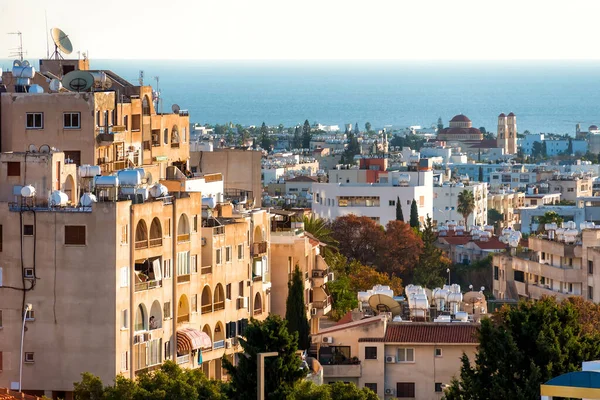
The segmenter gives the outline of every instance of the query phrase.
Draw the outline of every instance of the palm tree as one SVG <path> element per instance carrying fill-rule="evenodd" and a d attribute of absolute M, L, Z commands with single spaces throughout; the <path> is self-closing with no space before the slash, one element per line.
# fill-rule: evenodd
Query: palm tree
<path fill-rule="evenodd" d="M 338 247 L 339 242 L 333 238 L 333 231 L 329 227 L 326 221 L 313 215 L 309 216 L 311 217 L 304 216 L 303 220 L 304 226 L 304 231 L 309 233 L 322 243 L 326 245 L 322 248 L 323 257 L 327 260 L 338 251 L 337 245 Z"/>
<path fill-rule="evenodd" d="M 463 216 L 464 220 L 465 228 L 467 225 L 467 220 L 470 214 L 474 211 L 475 207 L 475 200 L 472 191 L 468 190 L 464 190 L 458 195 L 457 211 Z"/>

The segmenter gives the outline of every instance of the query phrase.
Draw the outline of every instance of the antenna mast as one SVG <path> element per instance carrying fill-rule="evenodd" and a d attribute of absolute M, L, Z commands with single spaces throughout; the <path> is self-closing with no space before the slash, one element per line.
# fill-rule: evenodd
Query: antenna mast
<path fill-rule="evenodd" d="M 10 49 L 14 51 L 8 55 L 11 57 L 15 56 L 19 57 L 19 58 L 22 63 L 23 59 L 23 55 L 26 53 L 23 50 L 22 37 L 22 33 L 19 31 L 15 32 L 11 32 L 7 34 L 14 35 L 18 35 L 19 37 L 19 48 Z M 15 53 L 14 49 L 15 50 L 17 51 Z"/>
<path fill-rule="evenodd" d="M 144 76 L 144 72 L 143 70 L 139 70 L 139 76 L 138 81 L 140 86 L 143 86 Z"/>
<path fill-rule="evenodd" d="M 47 54 L 47 58 L 48 60 L 50 56 L 49 51 L 49 43 L 48 39 L 49 33 L 47 21 L 47 12 L 45 9 L 45 15 L 46 33 Z"/>
<path fill-rule="evenodd" d="M 156 84 L 157 100 L 156 109 L 160 108 L 159 107 L 160 104 L 161 106 L 161 115 L 162 113 L 162 106 L 160 97 L 159 82 L 159 76 L 155 76 L 154 79 L 156 80 Z"/>

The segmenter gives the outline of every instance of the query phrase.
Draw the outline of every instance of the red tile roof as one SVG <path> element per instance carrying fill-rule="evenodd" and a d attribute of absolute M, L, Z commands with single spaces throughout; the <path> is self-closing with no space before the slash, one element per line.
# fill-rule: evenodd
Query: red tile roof
<path fill-rule="evenodd" d="M 449 121 L 452 122 L 470 122 L 471 120 L 466 116 L 462 114 L 460 114 L 455 116 Z"/>
<path fill-rule="evenodd" d="M 450 245 L 463 245 L 471 241 L 471 236 L 449 236 L 451 237 L 445 236 L 440 236 L 439 239 L 444 241 Z"/>
<path fill-rule="evenodd" d="M 425 343 L 448 344 L 463 344 L 467 343 L 478 344 L 477 334 L 478 324 L 466 323 L 418 323 L 404 322 L 396 324 L 389 324 L 384 338 L 360 338 L 358 342 L 375 342 L 398 343 Z"/>
<path fill-rule="evenodd" d="M 499 241 L 497 237 L 492 237 L 487 240 L 489 241 L 476 241 L 474 242 L 476 246 L 483 250 L 500 249 L 505 249 L 507 246 L 503 243 Z"/>
<path fill-rule="evenodd" d="M 300 175 L 290 179 L 287 179 L 286 182 L 317 182 L 317 178 L 315 178 L 311 176 L 304 176 Z"/>
<path fill-rule="evenodd" d="M 348 311 L 335 325 L 342 325 L 348 323 L 353 322 L 352 311 Z"/>

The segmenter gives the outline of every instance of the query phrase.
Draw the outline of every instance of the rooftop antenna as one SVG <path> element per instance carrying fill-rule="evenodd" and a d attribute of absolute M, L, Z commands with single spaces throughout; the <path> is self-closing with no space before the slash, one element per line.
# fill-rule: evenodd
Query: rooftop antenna
<path fill-rule="evenodd" d="M 47 21 L 47 10 L 45 10 L 45 19 L 46 35 L 47 53 L 46 59 L 47 58 L 48 60 L 50 56 L 49 53 L 49 48 L 48 33 L 49 33 Z"/>
<path fill-rule="evenodd" d="M 22 37 L 22 33 L 19 31 L 15 32 L 10 32 L 7 34 L 12 35 L 18 35 L 19 37 L 19 48 L 10 49 L 14 51 L 8 56 L 12 57 L 17 56 L 22 63 L 23 59 L 23 55 L 26 54 L 23 50 Z"/>
<path fill-rule="evenodd" d="M 156 84 L 157 100 L 156 109 L 158 109 L 161 104 L 160 94 L 159 87 L 159 76 L 155 76 L 154 79 L 156 80 Z M 161 105 L 161 115 L 163 110 Z"/>
<path fill-rule="evenodd" d="M 55 46 L 55 50 L 52 56 L 55 60 L 63 59 L 61 52 L 67 55 L 72 53 L 73 47 L 68 35 L 58 28 L 53 28 L 51 31 L 52 38 L 54 42 Z"/>
<path fill-rule="evenodd" d="M 139 76 L 138 81 L 140 86 L 143 86 L 144 76 L 144 72 L 143 70 L 139 70 Z"/>

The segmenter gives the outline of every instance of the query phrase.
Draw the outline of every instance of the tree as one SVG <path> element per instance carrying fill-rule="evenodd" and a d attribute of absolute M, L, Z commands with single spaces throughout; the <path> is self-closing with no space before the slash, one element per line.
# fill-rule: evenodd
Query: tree
<path fill-rule="evenodd" d="M 358 307 L 358 302 L 356 294 L 356 291 L 351 290 L 351 279 L 348 275 L 341 273 L 343 274 L 336 274 L 335 279 L 327 283 L 327 287 L 332 296 L 333 302 L 332 309 L 330 317 L 334 320 L 338 320 L 348 312 Z"/>
<path fill-rule="evenodd" d="M 372 391 L 366 387 L 362 388 L 358 388 L 354 383 L 335 382 L 330 384 L 317 385 L 310 381 L 301 381 L 296 387 L 290 399 L 291 400 L 379 400 L 378 396 Z"/>
<path fill-rule="evenodd" d="M 260 130 L 260 142 L 261 148 L 262 148 L 268 151 L 271 147 L 271 139 L 269 138 L 268 129 L 266 126 L 265 122 L 263 122 L 261 127 Z"/>
<path fill-rule="evenodd" d="M 492 208 L 488 210 L 487 216 L 488 222 L 489 224 L 494 226 L 497 230 L 499 227 L 498 223 L 504 220 L 504 215 L 497 210 Z"/>
<path fill-rule="evenodd" d="M 221 381 L 208 380 L 200 369 L 183 369 L 171 361 L 166 361 L 159 369 L 151 373 L 142 373 L 135 381 L 121 376 L 116 376 L 114 385 L 105 387 L 99 378 L 89 373 L 82 373 L 82 381 L 74 383 L 74 399 L 79 400 L 165 400 L 188 399 L 207 400 L 211 399 L 223 400 L 227 398 L 223 392 L 224 385 Z"/>
<path fill-rule="evenodd" d="M 600 355 L 600 334 L 595 326 L 589 329 L 591 320 L 598 320 L 598 309 L 595 305 L 585 306 L 582 302 L 564 301 L 559 303 L 554 297 L 545 297 L 538 301 L 520 301 L 516 307 L 505 307 L 492 318 L 483 318 L 478 334 L 479 346 L 472 365 L 467 355 L 463 354 L 460 377 L 452 382 L 445 395 L 447 400 L 464 399 L 538 399 L 540 384 L 562 374 L 579 370 L 583 361 L 598 359 Z"/>
<path fill-rule="evenodd" d="M 355 164 L 354 156 L 360 154 L 361 150 L 360 151 L 360 146 L 356 137 L 353 133 L 348 133 L 348 145 L 343 154 L 340 163 L 343 164 Z"/>
<path fill-rule="evenodd" d="M 441 117 L 439 117 L 437 122 L 437 126 L 438 134 L 444 127 L 443 122 Z"/>
<path fill-rule="evenodd" d="M 296 126 L 294 132 L 294 134 L 292 142 L 292 148 L 297 149 L 303 148 L 302 147 L 302 138 L 300 134 L 300 127 L 298 126 Z"/>
<path fill-rule="evenodd" d="M 483 166 L 482 168 L 480 165 L 479 169 L 479 173 L 478 180 L 480 182 L 484 182 Z"/>
<path fill-rule="evenodd" d="M 417 229 L 420 227 L 417 204 L 415 199 L 413 199 L 411 204 L 410 221 L 410 226 Z"/>
<path fill-rule="evenodd" d="M 421 233 L 421 237 L 423 245 L 417 265 L 414 271 L 414 283 L 429 288 L 442 287 L 446 281 L 446 270 L 452 262 L 444 255 L 443 251 L 435 246 L 436 238 L 433 228 L 431 217 L 427 216 L 423 231 Z"/>
<path fill-rule="evenodd" d="M 391 276 L 383 272 L 378 272 L 374 267 L 362 266 L 361 268 L 356 270 L 349 275 L 350 279 L 350 290 L 355 294 L 359 291 L 365 291 L 373 288 L 374 285 L 387 285 L 393 290 L 395 294 L 401 294 L 403 290 L 402 279 L 395 275 Z"/>
<path fill-rule="evenodd" d="M 278 316 L 271 314 L 264 321 L 252 320 L 244 332 L 245 338 L 240 338 L 240 343 L 243 349 L 244 356 L 238 358 L 238 365 L 234 366 L 225 356 L 223 360 L 223 366 L 231 378 L 230 383 L 226 389 L 227 398 L 235 400 L 256 400 L 257 386 L 257 354 L 264 352 L 278 352 L 279 356 L 265 358 L 265 391 L 268 395 L 269 400 L 284 400 L 290 397 L 296 383 L 305 376 L 305 372 L 301 369 L 301 360 L 296 353 L 298 348 L 297 341 L 297 334 L 291 334 L 287 328 L 287 323 Z"/>
<path fill-rule="evenodd" d="M 543 146 L 541 142 L 537 141 L 535 141 L 532 146 L 531 155 L 533 158 L 538 159 L 543 157 Z"/>
<path fill-rule="evenodd" d="M 479 128 L 480 132 L 485 135 L 487 133 L 486 128 L 482 126 L 482 127 Z"/>
<path fill-rule="evenodd" d="M 331 225 L 333 233 L 333 238 L 339 242 L 339 251 L 350 261 L 356 260 L 365 265 L 370 265 L 374 264 L 379 254 L 380 247 L 385 233 L 381 225 L 367 217 L 351 214 L 336 218 Z"/>
<path fill-rule="evenodd" d="M 310 124 L 307 119 L 305 121 L 302 130 L 302 147 L 308 149 L 310 148 L 311 134 L 311 128 Z"/>
<path fill-rule="evenodd" d="M 355 124 L 354 130 L 354 134 L 357 135 L 360 133 L 357 121 Z"/>
<path fill-rule="evenodd" d="M 468 218 L 475 208 L 475 201 L 474 196 L 472 191 L 464 189 L 458 196 L 457 201 L 457 212 L 461 214 L 464 219 L 464 224 L 466 228 L 467 222 Z"/>
<path fill-rule="evenodd" d="M 396 220 L 399 221 L 403 221 L 404 223 L 404 220 L 401 203 L 399 197 L 397 197 L 396 206 Z"/>
<path fill-rule="evenodd" d="M 309 217 L 305 216 L 303 217 L 304 231 L 309 233 L 322 243 L 325 245 L 321 247 L 321 253 L 328 264 L 333 254 L 337 252 L 339 243 L 333 236 L 333 232 L 332 230 L 325 220 L 317 217 L 313 214 Z"/>
<path fill-rule="evenodd" d="M 545 232 L 545 224 L 555 223 L 560 227 L 563 221 L 563 219 L 557 212 L 553 211 L 548 211 L 544 213 L 544 215 L 539 217 L 538 220 L 538 231 L 543 232 Z"/>
<path fill-rule="evenodd" d="M 366 122 L 365 125 L 365 129 L 367 133 L 371 132 L 371 130 L 372 126 L 370 122 Z"/>
<path fill-rule="evenodd" d="M 391 275 L 397 275 L 405 281 L 411 282 L 413 270 L 417 262 L 422 249 L 423 243 L 418 233 L 403 221 L 391 220 L 386 226 L 385 234 L 381 243 L 376 264 L 379 271 L 386 272 Z"/>
<path fill-rule="evenodd" d="M 280 123 L 278 126 L 278 133 L 281 133 L 279 134 L 283 133 L 284 129 L 285 128 L 283 124 Z"/>
<path fill-rule="evenodd" d="M 298 265 L 296 265 L 290 281 L 288 281 L 288 296 L 286 302 L 286 320 L 288 324 L 288 331 L 293 334 L 297 334 L 298 340 L 298 348 L 305 350 L 309 348 L 310 344 L 310 328 L 306 313 L 304 294 L 304 279 Z"/>

